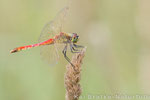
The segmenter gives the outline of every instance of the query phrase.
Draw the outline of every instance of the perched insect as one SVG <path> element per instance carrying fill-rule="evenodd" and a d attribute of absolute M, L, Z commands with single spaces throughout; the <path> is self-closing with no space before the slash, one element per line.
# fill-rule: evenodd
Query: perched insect
<path fill-rule="evenodd" d="M 80 52 L 79 48 L 84 48 L 84 46 L 79 45 L 75 44 L 78 42 L 79 38 L 78 34 L 76 33 L 67 33 L 62 31 L 63 24 L 65 20 L 66 15 L 68 12 L 69 8 L 68 6 L 64 8 L 57 14 L 57 15 L 53 21 L 51 21 L 47 24 L 45 26 L 42 31 L 39 39 L 39 43 L 31 45 L 23 46 L 15 48 L 9 52 L 14 53 L 23 50 L 39 46 L 41 46 L 41 56 L 47 60 L 48 62 L 49 63 L 53 65 L 57 63 L 59 59 L 59 56 L 58 51 L 60 47 L 61 49 L 63 45 L 63 49 L 62 52 L 66 60 L 74 67 L 74 66 L 70 61 L 66 54 L 67 52 L 67 47 L 69 46 L 72 53 L 78 53 Z"/>

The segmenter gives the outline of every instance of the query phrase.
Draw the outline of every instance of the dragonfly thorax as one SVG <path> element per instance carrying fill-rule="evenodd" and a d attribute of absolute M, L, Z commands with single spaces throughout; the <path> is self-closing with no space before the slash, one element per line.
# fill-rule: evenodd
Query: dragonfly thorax
<path fill-rule="evenodd" d="M 77 33 L 65 33 L 61 32 L 60 34 L 54 37 L 55 43 L 72 43 L 70 42 L 74 43 L 77 43 L 79 39 L 79 35 L 78 37 Z"/>

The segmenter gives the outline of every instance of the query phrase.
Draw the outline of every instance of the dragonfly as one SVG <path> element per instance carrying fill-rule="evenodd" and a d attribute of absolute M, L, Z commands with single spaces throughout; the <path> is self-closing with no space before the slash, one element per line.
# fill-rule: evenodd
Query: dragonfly
<path fill-rule="evenodd" d="M 70 51 L 73 53 L 80 53 L 82 48 L 84 48 L 85 47 L 81 45 L 77 45 L 77 43 L 79 39 L 79 35 L 76 33 L 71 33 L 63 32 L 63 25 L 66 19 L 66 16 L 69 11 L 69 6 L 65 7 L 59 12 L 58 13 L 54 19 L 46 24 L 43 29 L 40 36 L 38 43 L 30 45 L 23 46 L 15 48 L 10 51 L 10 53 L 15 53 L 24 50 L 29 49 L 35 47 L 41 47 L 41 53 L 40 53 L 43 59 L 45 59 L 48 63 L 53 65 L 58 63 L 59 57 L 59 50 L 61 50 L 64 57 L 70 64 L 74 67 L 74 66 L 71 62 L 68 56 L 67 55 L 67 48 L 70 47 Z"/>

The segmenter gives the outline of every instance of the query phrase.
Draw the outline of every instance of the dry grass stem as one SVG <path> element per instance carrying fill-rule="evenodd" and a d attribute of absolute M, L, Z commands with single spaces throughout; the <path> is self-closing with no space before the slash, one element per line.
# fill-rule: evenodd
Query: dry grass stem
<path fill-rule="evenodd" d="M 68 64 L 66 67 L 66 71 L 67 69 L 65 76 L 65 80 L 66 96 L 66 100 L 78 100 L 80 95 L 81 95 L 81 87 L 79 81 L 80 83 L 81 75 L 81 68 L 82 62 L 84 55 L 84 54 L 86 50 L 86 48 L 84 48 L 81 53 L 78 53 L 74 55 L 73 56 L 71 61 L 74 66 L 74 69 L 71 64 Z"/>

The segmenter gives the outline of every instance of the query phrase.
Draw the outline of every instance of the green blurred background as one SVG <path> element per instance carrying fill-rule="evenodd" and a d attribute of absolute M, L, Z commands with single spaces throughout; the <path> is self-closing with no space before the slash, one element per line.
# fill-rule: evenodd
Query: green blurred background
<path fill-rule="evenodd" d="M 97 96 L 112 95 L 118 94 L 121 96 L 134 96 L 138 95 L 142 98 L 111 98 L 111 100 L 145 100 L 144 95 L 150 95 L 150 50 L 150 1 L 148 0 L 72 0 L 72 9 L 66 22 L 69 23 L 65 32 L 77 32 L 80 36 L 80 44 L 87 46 L 87 51 L 83 62 L 81 83 L 83 92 L 80 100 L 86 100 L 90 99 L 95 100 L 108 100 L 108 98 L 96 98 Z M 0 71 L 0 100 L 65 100 L 64 75 L 67 62 L 63 57 L 55 67 L 50 67 L 40 59 L 40 48 L 35 48 L 14 54 L 10 54 L 9 51 L 15 47 L 30 44 L 37 43 L 37 40 L 44 25 L 49 21 L 53 19 L 60 9 L 61 9 L 67 4 L 67 0 L 0 0 Z"/>

